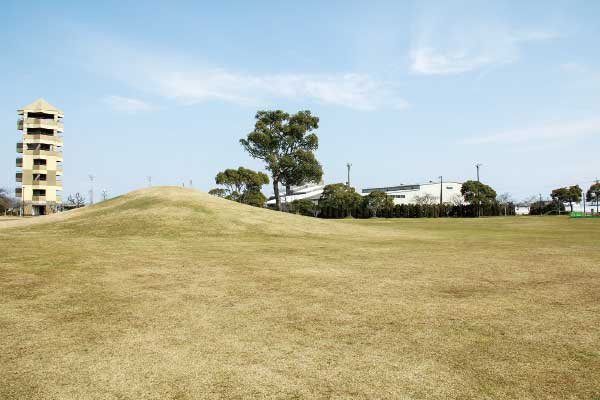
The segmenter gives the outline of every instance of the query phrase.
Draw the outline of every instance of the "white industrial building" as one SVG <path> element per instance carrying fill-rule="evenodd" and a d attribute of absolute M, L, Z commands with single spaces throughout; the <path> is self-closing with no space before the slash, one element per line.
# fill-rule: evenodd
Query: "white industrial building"
<path fill-rule="evenodd" d="M 461 193 L 462 182 L 429 182 L 420 184 L 401 185 L 388 187 L 372 188 L 363 189 L 361 195 L 365 196 L 374 191 L 380 191 L 384 192 L 392 198 L 395 204 L 416 204 L 418 200 L 427 197 L 427 201 L 433 204 L 440 202 L 440 188 L 442 195 L 442 201 L 445 203 L 451 203 L 464 202 Z M 307 199 L 317 203 L 322 195 L 325 184 L 321 182 L 318 184 L 309 184 L 301 186 L 291 187 L 290 194 L 280 196 L 282 204 L 290 203 L 295 200 Z M 273 197 L 267 201 L 266 206 L 275 207 L 275 198 Z"/>
<path fill-rule="evenodd" d="M 442 202 L 447 203 L 462 203 L 463 199 L 461 192 L 462 183 L 458 182 L 435 182 L 431 181 L 427 183 L 401 185 L 388 187 L 370 188 L 363 189 L 361 194 L 365 196 L 372 192 L 377 191 L 385 192 L 388 196 L 392 197 L 395 204 L 414 204 L 427 198 L 427 202 L 434 204 L 440 202 L 440 192 L 442 197 Z"/>

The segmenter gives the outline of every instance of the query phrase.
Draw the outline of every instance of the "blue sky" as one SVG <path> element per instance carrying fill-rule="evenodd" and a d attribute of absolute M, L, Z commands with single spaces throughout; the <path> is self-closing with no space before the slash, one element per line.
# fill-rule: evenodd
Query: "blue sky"
<path fill-rule="evenodd" d="M 183 2 L 19 2 L 7 1 L 0 19 L 0 88 L 0 187 L 15 187 L 16 109 L 42 97 L 65 112 L 63 197 L 78 191 L 87 194 L 89 173 L 94 175 L 96 193 L 105 188 L 111 197 L 146 185 L 149 174 L 155 184 L 179 184 L 193 180 L 194 186 L 204 191 L 214 187 L 214 176 L 220 170 L 241 165 L 259 170 L 263 165 L 245 154 L 237 141 L 252 130 L 256 109 L 310 110 L 320 118 L 318 159 L 323 163 L 327 183 L 345 181 L 345 162 L 353 162 L 352 181 L 357 188 L 434 180 L 441 174 L 449 180 L 462 181 L 475 178 L 475 163 L 483 163 L 481 178 L 500 193 L 507 192 L 518 200 L 565 185 L 579 184 L 586 189 L 600 172 L 600 2 L 348 2 Z"/>

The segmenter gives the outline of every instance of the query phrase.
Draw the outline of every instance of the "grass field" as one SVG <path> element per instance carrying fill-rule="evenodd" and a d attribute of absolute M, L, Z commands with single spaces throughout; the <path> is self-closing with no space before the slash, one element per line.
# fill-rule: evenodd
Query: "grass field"
<path fill-rule="evenodd" d="M 0 220 L 0 399 L 374 398 L 425 399 L 600 399 L 600 221 L 549 217 L 522 217 L 463 219 L 322 220 L 252 208 L 182 188 L 150 188 L 88 207 L 56 215 L 22 220 Z"/>

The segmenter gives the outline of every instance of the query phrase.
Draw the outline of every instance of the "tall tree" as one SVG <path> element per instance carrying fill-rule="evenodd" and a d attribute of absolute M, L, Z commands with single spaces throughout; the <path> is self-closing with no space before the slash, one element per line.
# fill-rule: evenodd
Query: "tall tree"
<path fill-rule="evenodd" d="M 267 175 L 262 172 L 257 172 L 240 166 L 238 169 L 227 169 L 217 174 L 215 178 L 215 183 L 224 187 L 213 189 L 208 193 L 214 195 L 238 202 L 258 206 L 262 206 L 266 198 L 261 192 L 262 186 L 269 183 L 269 179 Z"/>
<path fill-rule="evenodd" d="M 491 187 L 480 182 L 470 180 L 463 183 L 461 188 L 461 192 L 466 202 L 473 204 L 487 204 L 493 202 L 496 198 L 496 192 Z"/>
<path fill-rule="evenodd" d="M 351 210 L 359 206 L 362 200 L 362 196 L 356 192 L 354 188 L 342 183 L 338 183 L 334 184 L 330 184 L 325 186 L 319 201 L 319 206 L 335 208 L 346 211 Z"/>
<path fill-rule="evenodd" d="M 243 147 L 252 157 L 265 161 L 267 169 L 271 174 L 277 210 L 281 210 L 281 204 L 279 190 L 279 183 L 284 182 L 288 185 L 294 184 L 315 178 L 318 174 L 314 172 L 316 165 L 312 152 L 318 148 L 318 138 L 312 131 L 318 128 L 319 117 L 313 116 L 310 111 L 301 111 L 292 115 L 280 110 L 274 111 L 258 111 L 255 117 L 256 121 L 254 129 L 245 139 L 240 139 L 240 143 Z"/>
<path fill-rule="evenodd" d="M 596 208 L 598 209 L 598 205 L 600 202 L 600 182 L 597 182 L 590 186 L 586 193 L 586 199 L 587 201 L 592 203 L 596 203 Z M 600 210 L 597 210 L 598 211 L 600 212 Z"/>
<path fill-rule="evenodd" d="M 573 210 L 573 203 L 579 203 L 582 198 L 582 189 L 577 185 L 572 186 L 560 188 L 552 190 L 551 196 L 553 200 L 558 201 L 563 203 L 567 203 L 570 205 L 571 213 Z"/>

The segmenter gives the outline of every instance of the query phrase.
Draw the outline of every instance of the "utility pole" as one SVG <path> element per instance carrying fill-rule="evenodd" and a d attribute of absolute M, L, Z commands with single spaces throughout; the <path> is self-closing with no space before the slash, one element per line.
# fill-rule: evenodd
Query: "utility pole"
<path fill-rule="evenodd" d="M 25 189 L 25 185 L 22 185 L 21 192 L 22 203 L 21 210 L 21 215 L 19 216 L 23 217 L 24 215 L 24 210 L 25 212 L 24 205 Z"/>
<path fill-rule="evenodd" d="M 539 202 L 540 206 L 539 211 L 540 209 L 540 216 L 544 215 L 543 214 L 543 206 L 542 199 L 542 195 L 540 192 L 539 196 L 540 200 Z"/>
<path fill-rule="evenodd" d="M 152 185 L 152 178 L 151 176 L 147 176 L 148 184 L 149 187 L 153 186 Z"/>
<path fill-rule="evenodd" d="M 94 203 L 94 191 L 93 186 L 94 176 L 90 174 L 89 176 L 90 182 L 90 204 L 93 205 Z"/>
<path fill-rule="evenodd" d="M 189 183 L 189 187 L 192 188 L 192 181 L 190 178 Z"/>
<path fill-rule="evenodd" d="M 478 186 L 477 193 L 478 205 L 478 209 L 477 213 L 479 218 L 481 214 L 480 205 L 481 207 L 480 191 L 479 184 Z M 476 164 L 477 176 L 477 182 L 480 183 L 480 173 L 479 175 L 480 167 L 484 164 L 478 163 Z"/>
<path fill-rule="evenodd" d="M 441 176 L 439 176 L 440 182 L 440 206 L 442 206 L 443 202 L 443 177 Z"/>
<path fill-rule="evenodd" d="M 596 214 L 600 215 L 600 210 L 598 208 L 598 199 L 600 196 L 600 190 L 596 189 Z M 596 185 L 600 182 L 597 177 L 596 180 Z M 593 202 L 592 204 L 594 204 Z"/>
<path fill-rule="evenodd" d="M 103 189 L 102 192 L 102 197 L 103 201 L 106 201 L 108 196 L 108 193 L 106 189 Z"/>
<path fill-rule="evenodd" d="M 350 187 L 350 172 L 352 165 L 351 163 L 347 163 L 347 186 Z"/>

